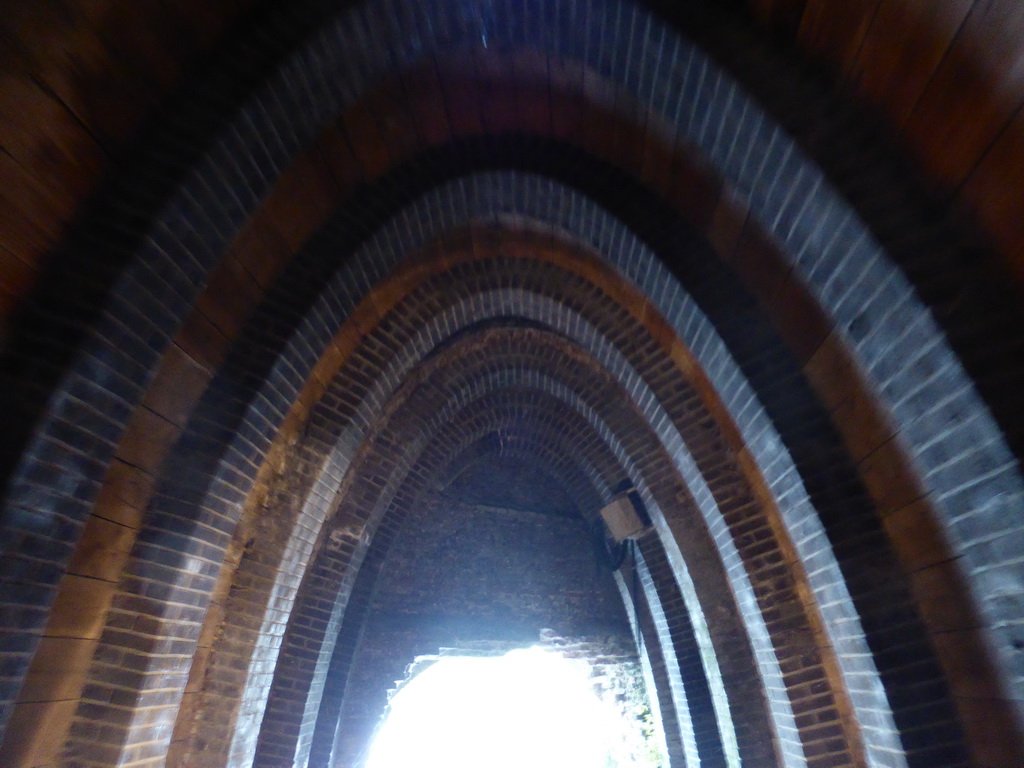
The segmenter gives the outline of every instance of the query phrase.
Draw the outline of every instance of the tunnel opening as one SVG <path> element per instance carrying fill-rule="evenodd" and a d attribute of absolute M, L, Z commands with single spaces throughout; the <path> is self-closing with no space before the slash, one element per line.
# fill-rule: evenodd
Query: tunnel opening
<path fill-rule="evenodd" d="M 496 653 L 459 651 L 417 658 L 391 696 L 387 710 L 367 750 L 363 768 L 397 768 L 414 764 L 428 768 L 467 768 L 486 764 L 497 768 L 527 766 L 568 768 L 659 768 L 663 763 L 654 719 L 638 663 L 609 658 L 579 643 L 557 649 L 548 643 Z"/>

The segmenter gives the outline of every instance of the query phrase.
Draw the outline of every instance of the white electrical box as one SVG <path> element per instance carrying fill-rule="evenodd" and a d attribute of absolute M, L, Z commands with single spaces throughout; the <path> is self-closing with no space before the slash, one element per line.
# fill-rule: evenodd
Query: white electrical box
<path fill-rule="evenodd" d="M 637 512 L 631 499 L 628 495 L 621 495 L 600 510 L 600 514 L 604 521 L 612 537 L 617 544 L 644 531 L 645 526 Z"/>

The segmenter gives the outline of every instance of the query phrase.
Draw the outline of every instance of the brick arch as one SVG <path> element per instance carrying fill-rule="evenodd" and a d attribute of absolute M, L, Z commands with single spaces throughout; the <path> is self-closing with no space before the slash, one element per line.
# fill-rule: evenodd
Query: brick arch
<path fill-rule="evenodd" d="M 530 393 L 524 403 L 509 405 L 506 398 L 486 395 L 465 407 L 472 412 L 469 418 L 447 418 L 440 416 L 429 419 L 443 426 L 442 434 L 449 436 L 441 441 L 454 441 L 454 448 L 447 451 L 448 456 L 455 454 L 466 444 L 491 431 L 496 424 L 508 424 L 513 434 L 541 432 L 541 443 L 552 438 L 556 441 L 555 453 L 564 453 L 567 449 L 588 453 L 594 438 L 581 438 L 565 408 L 536 406 L 546 398 Z M 295 723 L 297 712 L 305 710 L 307 718 L 316 717 L 323 684 L 323 672 L 318 673 L 319 685 L 308 662 L 304 665 L 306 678 L 285 677 L 281 682 L 279 696 L 272 693 L 263 727 L 267 735 L 257 753 L 256 765 L 272 765 L 284 760 L 306 761 L 305 751 L 309 746 L 304 737 L 294 742 L 295 736 L 308 733 L 308 725 L 287 727 L 286 723 Z M 299 637 L 292 641 L 295 651 L 323 645 L 328 656 L 332 650 L 330 643 L 325 641 L 321 626 L 303 620 L 303 608 L 297 605 L 298 620 L 295 625 Z M 326 596 L 338 594 L 338 585 L 318 582 L 309 604 L 321 606 Z M 337 577 L 349 571 L 337 565 L 317 561 L 313 572 L 333 573 Z M 413 466 L 434 465 L 434 472 L 443 471 L 443 462 L 432 461 L 425 451 Z M 379 523 L 377 536 L 385 539 L 383 546 L 387 546 L 385 531 L 392 532 L 396 527 L 385 518 Z M 706 719 L 712 706 L 709 700 L 694 699 L 691 706 L 703 708 L 703 715 Z M 712 747 L 697 743 L 691 733 L 690 752 L 694 755 Z M 616 479 L 621 473 L 612 460 L 603 474 Z M 713 739 L 714 728 L 706 728 L 697 735 Z M 286 640 L 283 668 L 287 671 L 293 667 L 286 662 L 289 646 Z M 420 452 L 419 442 L 410 446 L 410 452 Z M 429 482 L 426 478 L 415 477 L 412 484 Z M 686 711 L 686 697 L 677 702 Z M 305 703 L 307 695 L 314 697 L 314 704 Z M 375 463 L 384 461 L 382 456 L 376 458 Z M 338 601 L 343 601 L 348 595 L 342 594 Z M 373 546 L 381 546 L 376 537 Z M 700 661 L 691 657 L 691 665 Z"/>
<path fill-rule="evenodd" d="M 872 567 L 873 567 L 873 566 L 872 565 Z"/>
<path fill-rule="evenodd" d="M 284 681 L 284 692 L 272 689 L 263 720 L 261 732 L 263 741 L 255 759 L 259 765 L 261 759 L 274 766 L 291 750 L 297 749 L 300 756 L 308 746 L 309 730 L 319 711 L 318 701 L 325 681 L 325 669 L 309 670 L 287 664 L 290 635 L 285 638 L 282 663 L 277 667 Z M 336 599 L 340 582 L 342 594 L 346 597 L 353 584 L 349 579 L 355 575 L 351 570 L 342 572 L 337 564 L 333 566 L 321 556 L 311 565 L 308 590 L 313 594 L 312 602 L 321 608 Z M 308 649 L 318 648 L 321 665 L 329 658 L 334 640 L 330 633 L 340 619 L 340 605 L 335 604 L 326 626 L 327 636 L 303 637 L 297 644 Z M 558 459 L 542 443 L 526 441 L 536 456 Z M 301 625 L 306 607 L 300 601 L 293 612 Z M 382 522 L 373 540 L 386 538 L 388 534 Z M 366 553 L 361 562 L 360 572 L 370 566 L 371 553 Z M 522 417 L 523 409 L 513 408 L 509 416 Z M 346 618 L 353 608 L 349 599 L 344 604 Z M 543 421 L 550 426 L 554 421 L 551 414 L 546 414 Z M 402 494 L 404 489 L 390 488 L 389 494 Z M 328 576 L 328 581 L 318 582 L 314 578 Z M 296 733 L 297 720 L 302 723 Z M 339 582 L 344 576 L 350 577 Z"/>
<path fill-rule="evenodd" d="M 556 477 L 543 466 L 537 466 L 531 455 L 521 446 L 502 441 L 497 433 L 491 433 L 468 447 L 450 463 L 449 471 L 438 483 L 438 495 L 450 494 L 453 485 L 491 461 L 503 459 L 534 470 L 544 483 L 557 484 Z M 581 483 L 564 483 L 565 488 L 571 493 L 571 498 L 567 499 L 566 513 L 582 514 L 581 503 L 585 496 L 581 489 Z M 517 508 L 516 504 L 506 503 L 509 508 Z"/>
<path fill-rule="evenodd" d="M 315 522 L 310 522 L 305 525 L 310 526 L 315 527 L 319 524 Z M 352 386 L 351 382 L 349 382 L 342 387 L 343 391 L 348 387 Z M 247 614 L 251 612 L 247 609 L 242 612 Z M 329 471 L 328 474 L 332 474 Z"/>
<path fill-rule="evenodd" d="M 489 461 L 500 459 L 512 460 L 540 476 L 552 485 L 557 485 L 572 494 L 573 502 L 572 515 L 582 515 L 582 508 L 592 508 L 595 497 L 593 487 L 588 485 L 582 472 L 576 477 L 548 468 L 550 464 L 566 460 L 548 451 L 537 457 L 531 453 L 533 446 L 498 429 L 482 436 L 478 440 L 462 449 L 462 453 L 451 461 L 451 466 L 444 478 L 437 481 L 437 496 L 450 496 L 452 482 L 461 474 Z M 515 505 L 505 504 L 507 508 L 516 509 Z"/>
<path fill-rule="evenodd" d="M 463 21 L 468 22 L 471 27 L 478 22 L 482 24 L 486 24 L 486 19 L 480 18 L 482 19 L 467 19 Z M 699 57 L 699 53 L 688 52 L 695 56 Z M 701 61 L 701 66 L 705 65 Z M 499 37 L 494 39 L 500 39 Z M 422 45 L 423 41 L 420 41 Z"/>
<path fill-rule="evenodd" d="M 549 312 L 545 313 L 541 312 L 543 313 L 536 315 L 542 318 L 546 317 L 550 318 L 555 316 L 559 313 Z M 636 385 L 631 383 L 629 386 L 635 389 Z M 796 748 L 799 752 L 799 746 L 796 746 Z M 654 417 L 649 416 L 650 419 Z M 612 367 L 615 367 L 613 363 Z"/>
<path fill-rule="evenodd" d="M 284 761 L 303 760 L 318 710 L 325 680 L 326 664 L 330 658 L 342 610 L 354 584 L 354 560 L 351 565 L 335 562 L 344 552 L 335 555 L 326 547 L 312 561 L 303 594 L 293 613 L 293 622 L 285 639 L 274 687 L 269 694 L 254 765 L 275 765 Z M 554 421 L 551 413 L 539 418 L 527 409 L 526 427 L 536 426 L 543 444 L 543 429 L 547 424 L 551 440 L 559 437 L 550 429 Z M 309 611 L 329 604 L 329 613 L 317 613 L 323 620 L 310 623 L 302 619 Z M 468 441 L 493 427 L 489 423 L 477 427 L 463 426 Z M 376 528 L 375 540 L 387 538 L 394 525 L 381 520 Z M 524 411 L 518 407 L 503 410 L 505 415 L 523 423 Z M 359 518 L 371 515 L 379 520 L 380 512 L 367 509 L 356 513 Z M 287 661 L 295 651 L 301 654 L 293 665 Z M 368 556 L 362 548 L 355 555 L 366 566 L 360 555 Z M 388 493 L 397 493 L 401 488 L 393 486 Z M 411 471 L 421 472 L 414 463 Z M 381 505 L 387 505 L 386 497 L 381 500 Z M 501 416 L 492 414 L 501 423 Z"/>
<path fill-rule="evenodd" d="M 40 81 L 28 85 L 18 78 L 6 96 L 17 101 L 28 91 L 46 91 L 44 112 L 6 108 L 16 126 L 5 145 L 21 168 L 4 168 L 19 179 L 39 162 L 32 149 L 50 160 L 45 170 L 67 184 L 69 195 L 93 186 L 101 165 L 95 162 L 98 136 L 104 149 L 116 156 L 126 133 L 154 108 L 153 92 L 162 95 L 182 79 L 199 54 L 221 42 L 227 69 L 242 47 L 266 65 L 263 74 L 333 9 L 316 8 L 317 3 L 299 2 L 258 15 L 249 0 L 238 0 L 195 13 L 186 8 L 106 9 L 98 14 L 42 11 L 46 22 L 13 12 L 4 29 L 27 68 L 38 67 Z M 994 159 L 1019 153 L 1019 140 L 1011 116 L 1014 106 L 1002 98 L 1019 95 L 1005 73 L 990 62 L 1013 45 L 1013 28 L 985 9 L 975 8 L 960 30 L 955 25 L 966 16 L 963 8 L 933 17 L 899 3 L 875 16 L 872 5 L 852 11 L 858 22 L 818 4 L 797 34 L 804 3 L 751 0 L 747 5 L 774 31 L 779 30 L 815 62 L 827 61 L 841 80 L 846 77 L 860 90 L 865 69 L 868 101 L 880 100 L 886 111 L 908 109 L 921 94 L 930 101 L 911 144 L 929 165 L 942 167 L 952 159 L 962 177 L 973 163 L 981 162 L 963 195 L 974 205 L 1008 184 L 993 167 Z M 648 4 L 719 54 L 761 98 L 776 102 L 787 89 L 778 76 L 758 78 L 756 68 L 771 64 L 769 48 L 742 18 L 669 7 L 657 2 Z M 51 244 L 76 200 L 46 200 L 59 211 L 18 206 L 27 221 L 6 222 L 15 230 L 4 235 L 19 246 L 17 256 L 31 267 L 38 242 L 24 230 L 31 225 Z M 879 39 L 927 52 L 909 82 L 898 85 L 877 74 L 895 62 L 878 58 Z M 86 78 L 69 91 L 62 59 L 40 60 L 35 50 L 55 43 L 84 64 Z M 1008 128 L 990 153 L 976 143 L 986 140 L 972 121 L 962 121 L 955 108 L 966 100 L 981 100 L 985 133 Z M 938 118 L 943 130 L 967 134 L 969 150 L 951 159 L 928 134 L 929 119 Z M 212 67 L 220 89 L 215 101 L 225 113 L 239 102 L 258 79 L 255 74 L 230 88 L 221 72 Z M 118 94 L 117 109 L 106 109 L 98 93 L 110 90 L 107 78 L 113 77 L 118 87 L 130 84 L 126 92 Z M 91 48 L 96 30 L 120 67 L 111 72 L 108 59 Z M 231 36 L 222 34 L 229 24 L 249 12 L 248 25 Z M 932 84 L 926 80 L 942 48 L 950 49 Z M 130 95 L 137 89 L 140 71 L 151 99 L 133 101 Z M 816 94 L 809 88 L 800 113 L 829 106 L 814 103 Z M 181 99 L 163 111 L 178 116 L 174 130 L 188 123 L 179 115 Z M 43 118 L 61 127 L 59 134 L 37 130 Z M 917 89 L 913 99 L 892 101 L 907 86 Z M 798 134 L 805 114 L 785 115 Z M 998 220 L 1008 213 L 1004 204 L 989 206 Z M 743 41 L 723 40 L 722 28 L 728 28 Z M 994 48 L 979 43 L 988 35 L 1000 42 Z M 146 136 L 146 145 L 159 145 L 161 134 Z M 179 34 L 190 41 L 184 48 L 179 46 Z M 817 125 L 815 129 L 836 132 L 836 128 Z M 125 55 L 139 67 L 125 66 Z M 992 94 L 993 80 L 1003 80 Z M 741 48 L 748 60 L 737 58 Z M 850 70 L 850 58 L 859 60 Z M 270 27 L 275 34 L 260 34 Z"/>
<path fill-rule="evenodd" d="M 687 524 L 680 523 L 680 528 L 676 535 L 679 538 L 684 539 L 688 536 L 692 536 L 692 530 L 691 526 L 694 524 L 700 525 L 705 524 L 701 519 L 697 522 L 692 521 Z M 474 380 L 477 385 L 482 386 L 488 377 L 478 377 Z M 628 467 L 631 465 L 627 457 L 621 456 L 620 461 L 625 462 L 624 466 Z M 685 494 L 684 490 L 678 488 L 675 493 L 675 498 L 678 498 L 680 494 Z M 776 598 L 780 596 L 781 592 L 781 588 L 777 586 L 776 591 L 777 591 Z M 507 357 L 507 359 L 514 361 L 515 357 Z M 817 702 L 815 707 L 819 707 L 821 702 Z M 803 679 L 806 684 L 806 672 Z M 631 475 L 635 473 L 628 471 L 627 473 Z M 565 396 L 571 400 L 570 396 L 566 394 Z M 777 608 L 782 603 L 776 603 Z M 823 718 L 820 722 L 827 722 Z M 649 414 L 647 418 L 652 418 Z M 624 386 L 627 384 L 624 381 Z M 669 496 L 672 497 L 671 493 Z M 804 652 L 806 653 L 806 648 Z"/>
<path fill-rule="evenodd" d="M 454 208 L 457 208 L 458 204 L 464 202 L 463 197 L 461 192 L 457 192 L 455 199 L 446 200 L 446 205 L 442 206 L 442 210 L 446 211 L 450 211 Z M 610 234 L 606 231 L 602 232 L 590 233 L 594 238 L 598 239 L 598 244 L 600 244 L 600 238 L 605 237 L 605 238 L 614 237 L 614 233 Z M 949 733 L 948 727 L 944 726 L 941 728 L 945 733 Z M 807 525 L 807 520 L 805 519 L 799 524 L 804 525 Z M 865 669 L 863 673 L 868 675 L 873 674 Z M 485 193 L 482 197 L 484 199 L 489 199 Z M 858 641 L 853 636 L 852 641 L 856 643 Z M 580 202 L 579 206 L 585 206 L 585 203 Z M 837 622 L 835 626 L 839 626 L 842 622 Z M 547 203 L 541 201 L 540 205 L 544 205 Z M 381 238 L 381 242 L 383 242 L 385 238 Z M 678 297 L 673 297 L 674 299 L 678 299 Z M 770 463 L 770 461 L 766 461 L 766 463 Z M 540 198 L 543 201 L 543 197 Z M 676 308 L 678 310 L 678 304 Z M 905 600 L 907 598 L 901 598 Z"/>
<path fill-rule="evenodd" d="M 562 402 L 571 409 L 586 408 L 578 402 L 579 396 L 575 392 L 592 388 L 594 378 L 599 378 L 603 375 L 598 372 L 592 372 L 586 377 L 567 387 L 559 384 L 552 384 L 550 379 L 546 376 L 530 375 L 530 370 L 524 371 L 524 375 L 515 375 L 511 381 L 494 370 L 499 364 L 510 364 L 514 365 L 519 357 L 503 349 L 496 351 L 493 347 L 493 341 L 484 341 L 484 351 L 488 353 L 486 361 L 482 364 L 486 370 L 492 370 L 491 378 L 495 380 L 495 384 L 507 386 L 512 385 L 519 387 L 528 384 L 537 391 L 559 393 Z M 481 377 L 473 376 L 472 372 L 462 373 L 469 364 L 469 361 L 460 361 L 457 367 L 460 372 L 455 380 L 467 380 L 464 385 L 471 390 L 487 390 L 489 387 L 486 380 L 489 377 Z M 620 449 L 615 449 L 620 463 L 625 462 L 622 466 L 622 470 L 627 476 L 638 477 L 640 471 L 632 466 L 632 462 L 628 458 L 628 453 L 619 453 Z M 685 494 L 684 486 L 680 485 L 671 492 L 662 491 L 658 494 L 663 504 L 666 496 L 674 506 L 678 506 L 679 494 Z M 737 719 L 737 727 L 744 727 L 755 731 L 751 726 L 756 719 L 748 714 L 745 716 L 738 710 L 734 715 Z M 340 686 L 347 668 L 346 664 L 335 661 L 331 663 L 336 675 L 342 676 L 332 685 Z M 744 747 L 750 747 L 755 743 L 765 744 L 763 734 L 758 732 L 757 737 L 743 744 Z M 714 589 L 705 589 L 702 593 L 702 599 L 713 601 L 717 598 L 712 597 Z M 627 425 L 620 424 L 618 428 L 619 432 L 632 433 L 638 431 L 635 427 L 631 428 Z M 723 636 L 728 637 L 730 631 L 735 633 L 736 629 L 731 630 L 720 630 L 718 637 L 719 641 Z M 329 736 L 321 736 L 321 755 L 326 754 L 325 750 L 330 745 L 324 745 L 323 740 Z M 331 723 L 329 719 L 326 724 L 322 723 L 319 727 L 326 729 L 329 735 L 331 727 Z M 608 433 L 603 436 L 605 440 L 617 441 L 613 433 Z M 446 423 L 450 420 L 443 414 L 437 418 L 442 423 Z M 348 633 L 358 633 L 358 622 L 354 628 L 348 628 Z M 342 643 L 343 647 L 351 654 L 351 644 Z M 695 532 L 693 528 L 688 528 L 688 536 L 692 539 Z M 557 363 L 545 363 L 535 362 L 534 365 L 552 365 Z M 415 506 L 416 502 L 414 498 L 405 503 Z M 537 345 L 535 340 L 528 346 L 533 350 Z M 760 760 L 768 759 L 765 754 L 760 754 Z M 528 359 L 529 355 L 520 354 L 521 359 Z M 556 368 L 555 376 L 560 376 L 562 372 Z M 736 699 L 730 695 L 730 699 L 736 707 Z M 379 543 L 375 541 L 371 547 L 379 547 Z M 494 362 L 488 362 L 493 354 L 495 357 Z M 566 366 L 569 361 L 563 361 L 561 365 Z M 708 546 L 713 549 L 713 545 L 708 541 Z M 666 638 L 667 642 L 671 643 L 671 638 Z M 343 626 L 342 633 L 347 632 Z M 678 591 L 675 596 L 678 602 Z M 735 685 L 735 680 L 729 681 Z M 607 397 L 603 400 L 607 404 Z M 649 472 L 649 467 L 644 469 Z M 738 634 L 743 634 L 741 629 Z M 736 633 L 731 636 L 736 638 Z M 529 365 L 527 369 L 533 369 Z M 703 523 L 695 523 L 699 526 Z M 690 525 L 695 524 L 692 520 Z M 452 399 L 458 401 L 457 397 Z M 681 518 L 679 523 L 683 524 Z M 585 395 L 583 399 L 588 399 Z M 640 451 L 642 456 L 644 451 Z M 675 516 L 679 516 L 678 511 Z M 359 578 L 363 578 L 362 573 Z M 286 706 L 283 710 L 288 710 Z M 748 753 L 747 758 L 751 758 Z"/>
<path fill-rule="evenodd" d="M 772 274 L 766 294 L 779 305 L 773 317 L 791 325 L 789 341 L 798 355 L 809 356 L 822 337 L 827 339 L 808 362 L 805 372 L 812 378 L 821 397 L 835 409 L 847 443 L 865 471 L 874 474 L 869 490 L 886 510 L 898 507 L 897 513 L 885 518 L 889 531 L 894 535 L 912 525 L 922 525 L 931 530 L 929 547 L 944 550 L 943 533 L 936 534 L 929 511 L 930 499 L 924 496 L 910 463 L 901 457 L 903 449 L 884 413 L 872 409 L 870 419 L 861 419 L 872 397 L 872 384 L 846 388 L 852 379 L 865 380 L 869 376 L 850 360 L 843 340 L 834 332 L 830 332 L 827 322 L 813 317 L 822 326 L 809 333 L 803 324 L 815 327 L 806 317 L 786 317 L 794 305 L 799 306 L 806 300 L 798 281 L 781 277 L 786 268 L 777 264 L 757 264 L 758 249 L 765 247 L 754 234 L 731 262 L 748 284 L 764 277 L 763 268 Z M 926 562 L 920 562 L 915 542 L 905 542 L 902 549 L 909 552 L 911 567 L 932 568 L 948 558 L 940 554 L 925 554 Z M 968 630 L 957 638 L 955 645 L 973 642 L 968 636 L 976 624 L 968 608 L 957 630 Z M 932 591 L 939 582 L 931 575 L 922 574 L 920 581 L 925 591 Z M 948 568 L 942 578 L 955 585 L 960 578 Z M 955 600 L 958 587 L 952 586 L 940 600 Z M 989 716 L 975 720 L 975 725 L 984 728 Z M 960 647 L 948 649 L 950 653 L 961 653 Z M 976 737 L 976 743 L 985 742 L 986 736 Z M 963 697 L 964 706 L 970 706 L 969 697 Z M 972 654 L 983 653 L 976 644 Z M 993 731 L 1012 727 L 1005 723 Z M 848 418 L 852 410 L 857 412 L 856 418 Z M 865 421 L 873 426 L 865 430 Z M 889 470 L 895 464 L 899 469 Z"/>
<path fill-rule="evenodd" d="M 116 410 L 115 409 L 115 411 L 116 411 Z"/>

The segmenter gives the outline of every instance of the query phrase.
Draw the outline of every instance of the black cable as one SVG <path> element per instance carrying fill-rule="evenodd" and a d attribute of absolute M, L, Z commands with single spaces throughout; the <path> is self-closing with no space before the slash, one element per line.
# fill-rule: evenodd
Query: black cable
<path fill-rule="evenodd" d="M 598 518 L 591 526 L 591 534 L 597 560 L 599 565 L 613 572 L 620 568 L 626 557 L 628 545 L 626 541 L 616 543 L 611 537 L 604 522 Z"/>

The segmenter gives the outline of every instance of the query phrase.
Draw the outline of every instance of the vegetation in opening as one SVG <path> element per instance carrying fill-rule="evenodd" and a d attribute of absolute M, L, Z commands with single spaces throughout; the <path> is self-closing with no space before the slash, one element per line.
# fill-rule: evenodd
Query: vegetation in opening
<path fill-rule="evenodd" d="M 392 699 L 388 715 L 371 746 L 365 768 L 481 768 L 654 768 L 660 764 L 649 708 L 638 677 L 616 700 L 598 696 L 588 662 L 565 659 L 556 653 L 534 648 L 514 651 L 499 657 L 448 657 L 440 659 L 402 686 Z"/>

